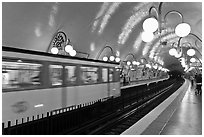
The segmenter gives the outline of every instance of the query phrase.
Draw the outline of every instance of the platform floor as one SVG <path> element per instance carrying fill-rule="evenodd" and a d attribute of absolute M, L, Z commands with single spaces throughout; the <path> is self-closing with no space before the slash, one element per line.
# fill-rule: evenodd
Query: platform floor
<path fill-rule="evenodd" d="M 202 133 L 202 96 L 200 95 L 195 95 L 195 91 L 191 88 L 191 84 L 190 87 L 186 93 L 182 101 L 177 108 L 170 117 L 165 123 L 166 124 L 160 123 L 159 122 L 159 121 L 163 122 L 161 117 L 159 117 L 141 134 L 146 135 L 151 135 L 155 134 L 164 135 L 201 135 Z M 154 129 L 153 128 L 153 127 L 159 129 L 159 131 Z"/>
<path fill-rule="evenodd" d="M 163 128 L 161 132 L 159 133 L 162 135 L 201 135 L 202 133 L 202 96 L 200 95 L 195 95 L 195 91 L 193 90 L 189 90 L 185 95 L 180 105 L 173 114 L 172 116 Z"/>
<path fill-rule="evenodd" d="M 128 129 L 124 132 L 123 131 L 122 135 L 202 135 L 202 96 L 200 95 L 195 95 L 195 91 L 193 90 L 191 86 L 191 82 L 189 80 L 185 80 L 184 84 L 171 96 L 143 118 Z"/>

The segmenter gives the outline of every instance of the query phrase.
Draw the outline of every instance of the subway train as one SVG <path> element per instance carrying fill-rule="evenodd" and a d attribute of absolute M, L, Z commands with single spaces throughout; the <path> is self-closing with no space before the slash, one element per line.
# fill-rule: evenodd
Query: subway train
<path fill-rule="evenodd" d="M 119 71 L 117 67 L 119 63 L 110 62 L 106 62 L 97 60 L 73 57 L 61 55 L 56 55 L 48 53 L 2 46 L 2 51 L 2 118 L 2 122 L 11 121 L 11 125 L 13 125 L 17 119 L 21 123 L 22 118 L 25 118 L 43 114 L 53 110 L 75 105 L 81 104 L 112 96 L 115 97 L 120 96 L 120 82 Z"/>

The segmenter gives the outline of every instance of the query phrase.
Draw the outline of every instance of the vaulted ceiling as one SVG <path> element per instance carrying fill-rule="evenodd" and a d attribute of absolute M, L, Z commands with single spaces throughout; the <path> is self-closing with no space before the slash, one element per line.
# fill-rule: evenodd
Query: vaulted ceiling
<path fill-rule="evenodd" d="M 126 57 L 129 53 L 133 54 L 138 61 L 142 58 L 146 58 L 148 61 L 153 60 L 164 63 L 163 66 L 171 70 L 184 70 L 177 58 L 170 56 L 168 52 L 174 42 L 178 43 L 179 37 L 175 35 L 174 27 L 181 22 L 181 17 L 176 14 L 168 14 L 164 20 L 164 16 L 170 11 L 174 10 L 180 12 L 183 16 L 183 21 L 191 25 L 191 34 L 181 39 L 181 45 L 184 51 L 189 47 L 185 43 L 197 49 L 196 51 L 196 55 L 201 61 L 202 57 L 202 2 L 163 2 L 161 8 L 162 32 L 159 36 L 156 32 L 153 41 L 147 43 L 142 41 L 141 34 L 143 30 L 142 25 L 143 21 L 149 16 L 149 9 L 153 6 L 158 10 L 159 2 L 108 2 L 103 3 L 99 2 L 63 2 L 53 3 L 47 2 L 43 3 L 23 2 L 12 3 L 3 2 L 2 7 L 2 43 L 4 46 L 8 46 L 46 52 L 52 39 L 54 34 L 59 30 L 61 30 L 66 33 L 76 51 L 90 54 L 89 58 L 95 59 L 98 55 L 100 50 L 105 46 L 110 46 L 116 54 L 120 56 L 121 60 L 130 60 L 132 56 Z M 110 49 L 105 49 L 98 59 L 100 59 L 105 55 L 110 54 Z M 152 9 L 151 15 L 156 16 L 156 11 Z"/>

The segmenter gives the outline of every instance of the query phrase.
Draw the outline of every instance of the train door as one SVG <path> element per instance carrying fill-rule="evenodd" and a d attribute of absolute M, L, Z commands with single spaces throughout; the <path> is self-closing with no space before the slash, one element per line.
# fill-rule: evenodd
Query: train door
<path fill-rule="evenodd" d="M 103 91 L 105 95 L 103 96 L 108 97 L 110 96 L 110 84 L 108 80 L 108 68 L 102 67 L 101 68 L 101 80 L 103 84 L 101 85 L 103 85 L 102 88 Z"/>
<path fill-rule="evenodd" d="M 64 99 L 63 103 L 64 107 L 70 106 L 73 105 L 77 105 L 78 103 L 78 92 L 76 86 L 80 85 L 79 84 L 79 80 L 78 78 L 80 74 L 78 73 L 80 72 L 79 69 L 79 65 L 71 64 L 65 64 L 64 67 L 64 88 L 63 88 L 64 90 L 62 96 L 63 101 Z"/>
<path fill-rule="evenodd" d="M 115 96 L 113 97 L 118 96 L 119 96 L 120 92 L 120 86 L 119 77 L 118 79 L 119 75 L 119 72 L 117 75 L 115 68 L 109 68 L 108 79 L 108 84 L 109 82 L 108 86 L 109 92 L 109 96 Z"/>
<path fill-rule="evenodd" d="M 53 62 L 48 65 L 49 87 L 49 91 L 46 93 L 48 93 L 47 98 L 49 98 L 49 100 L 48 104 L 51 108 L 53 105 L 53 108 L 61 108 L 63 106 L 64 108 L 64 102 L 65 100 L 61 97 L 65 96 L 62 94 L 64 94 L 63 83 L 63 65 L 57 62 Z"/>

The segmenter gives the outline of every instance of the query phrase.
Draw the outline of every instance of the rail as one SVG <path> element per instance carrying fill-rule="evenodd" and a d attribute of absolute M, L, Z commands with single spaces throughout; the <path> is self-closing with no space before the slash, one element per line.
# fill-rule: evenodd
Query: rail
<path fill-rule="evenodd" d="M 100 134 L 111 135 L 118 135 L 124 131 L 132 125 L 138 121 L 145 115 L 160 103 L 174 92 L 181 84 L 179 82 L 176 86 L 172 86 L 176 84 L 175 83 L 161 90 L 157 93 L 151 97 L 148 98 L 146 102 L 138 106 L 137 106 L 130 111 L 120 116 L 113 119 L 99 128 L 89 133 L 89 134 L 102 135 Z M 155 103 L 156 102 L 158 103 Z"/>
<path fill-rule="evenodd" d="M 125 113 L 129 113 L 130 110 L 131 112 L 134 107 L 138 107 L 138 110 L 141 107 L 143 107 L 148 104 L 149 104 L 149 101 L 146 105 L 146 101 L 153 97 L 159 93 L 163 92 L 163 90 L 158 90 L 157 88 L 157 94 L 155 93 L 155 89 L 153 90 L 151 90 L 154 95 L 148 97 L 140 96 L 140 100 L 139 98 L 135 98 L 133 102 L 132 98 L 127 99 L 127 97 L 124 101 L 124 97 L 120 102 L 122 102 L 124 103 L 119 105 L 121 107 L 115 106 L 113 107 L 116 108 L 120 108 L 115 112 L 110 114 L 103 118 L 96 121 L 92 122 L 89 124 L 85 125 L 81 128 L 79 128 L 76 130 L 69 132 L 66 133 L 69 134 L 76 134 L 80 135 L 85 134 L 101 134 L 101 130 L 103 131 L 104 129 L 102 128 L 109 128 L 111 127 L 106 125 L 118 125 L 114 123 L 118 123 L 116 121 L 120 121 L 118 117 L 123 114 Z M 165 85 L 161 85 L 160 88 L 165 88 L 165 89 L 166 90 L 172 86 L 166 88 L 164 87 L 166 87 Z M 129 103 L 124 102 L 126 100 L 130 101 L 129 102 Z M 150 89 L 149 92 L 150 94 Z M 115 103 L 114 101 L 113 103 Z M 116 120 L 115 119 L 116 116 Z M 94 131 L 93 129 L 94 127 Z M 91 133 L 90 131 L 91 129 Z"/>

